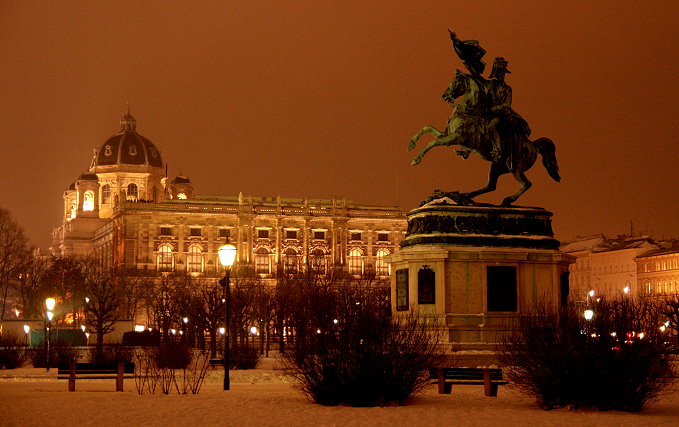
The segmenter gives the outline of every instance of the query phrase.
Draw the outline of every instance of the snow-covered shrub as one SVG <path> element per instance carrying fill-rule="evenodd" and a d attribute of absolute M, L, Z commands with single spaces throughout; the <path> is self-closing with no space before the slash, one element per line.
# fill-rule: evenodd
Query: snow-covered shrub
<path fill-rule="evenodd" d="M 14 369 L 20 367 L 26 359 L 27 355 L 24 350 L 24 346 L 20 340 L 17 334 L 10 332 L 4 332 L 0 337 L 0 367 L 7 369 Z"/>
<path fill-rule="evenodd" d="M 499 362 L 505 367 L 506 376 L 520 390 L 535 398 L 540 406 L 545 409 L 564 407 L 575 409 L 585 408 L 603 410 L 639 411 L 672 385 L 674 375 L 663 335 L 657 306 L 646 301 L 626 297 L 608 300 L 604 298 L 582 305 L 571 304 L 558 313 L 540 306 L 521 319 L 516 326 L 498 345 Z M 583 314 L 586 309 L 593 311 L 593 317 L 588 321 Z"/>
<path fill-rule="evenodd" d="M 301 297 L 306 303 L 295 319 L 294 342 L 283 355 L 284 365 L 298 387 L 314 402 L 326 405 L 376 406 L 402 402 L 417 392 L 428 383 L 427 369 L 439 362 L 438 334 L 416 316 L 403 316 L 399 322 L 392 319 L 389 301 L 389 288 L 375 283 L 348 280 L 320 283 L 315 286 L 302 286 L 297 288 L 307 293 Z"/>

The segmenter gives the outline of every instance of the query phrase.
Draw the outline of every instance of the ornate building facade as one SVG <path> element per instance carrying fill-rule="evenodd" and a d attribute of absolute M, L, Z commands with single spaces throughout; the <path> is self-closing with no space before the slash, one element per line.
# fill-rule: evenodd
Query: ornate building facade
<path fill-rule="evenodd" d="M 602 234 L 578 237 L 574 241 L 562 244 L 561 250 L 576 257 L 576 262 L 569 266 L 570 274 L 569 278 L 571 295 L 575 300 L 585 300 L 590 293 L 614 295 L 625 294 L 640 296 L 647 294 L 645 281 L 642 277 L 642 265 L 638 263 L 649 254 L 655 253 L 661 250 L 661 246 L 646 235 L 638 236 L 620 236 L 616 238 L 608 238 Z"/>
<path fill-rule="evenodd" d="M 658 297 L 662 298 L 670 296 L 675 296 L 679 295 L 679 249 L 660 249 L 644 255 L 637 258 L 638 276 L 640 287 L 640 294 L 645 297 Z"/>
<path fill-rule="evenodd" d="M 105 141 L 96 152 L 91 164 L 65 192 L 62 224 L 54 229 L 52 251 L 53 255 L 91 254 L 112 265 L 159 271 L 177 271 L 198 275 L 219 273 L 217 249 L 227 238 L 238 248 L 237 262 L 250 265 L 263 277 L 273 275 L 277 268 L 295 270 L 309 266 L 324 268 L 330 265 L 344 265 L 353 275 L 373 271 L 379 276 L 389 276 L 389 266 L 383 259 L 398 249 L 407 227 L 406 215 L 397 207 L 359 205 L 343 199 L 321 199 L 248 196 L 213 196 L 195 195 L 190 178 L 178 176 L 168 182 L 160 151 L 151 141 L 137 133 L 135 120 L 128 112 L 120 121 L 121 130 Z"/>

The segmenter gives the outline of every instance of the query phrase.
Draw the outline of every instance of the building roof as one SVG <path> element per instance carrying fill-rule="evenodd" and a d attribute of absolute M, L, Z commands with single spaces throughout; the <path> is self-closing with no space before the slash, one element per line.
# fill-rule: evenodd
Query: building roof
<path fill-rule="evenodd" d="M 159 151 L 151 141 L 136 132 L 136 120 L 129 112 L 122 117 L 120 122 L 121 126 L 121 131 L 107 139 L 98 150 L 94 162 L 94 166 L 135 165 L 146 165 L 159 168 L 163 168 L 163 162 Z"/>

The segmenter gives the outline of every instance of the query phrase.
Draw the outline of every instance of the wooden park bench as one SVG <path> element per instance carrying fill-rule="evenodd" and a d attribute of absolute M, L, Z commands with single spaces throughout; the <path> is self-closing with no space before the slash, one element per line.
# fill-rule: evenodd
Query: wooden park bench
<path fill-rule="evenodd" d="M 123 392 L 123 378 L 134 378 L 134 363 L 128 362 L 106 362 L 102 363 L 88 362 L 78 362 L 72 361 L 69 363 L 63 363 L 58 366 L 58 379 L 69 379 L 68 388 L 69 391 L 75 391 L 75 385 L 76 379 L 116 379 L 116 391 Z"/>
<path fill-rule="evenodd" d="M 438 390 L 439 394 L 451 394 L 453 384 L 466 385 L 484 385 L 484 394 L 487 396 L 497 397 L 498 385 L 505 385 L 509 382 L 503 379 L 502 373 L 502 369 L 478 368 L 431 368 L 430 371 L 431 384 L 438 383 Z"/>
<path fill-rule="evenodd" d="M 222 358 L 220 359 L 210 359 L 209 361 L 209 365 L 212 366 L 224 366 L 224 359 Z"/>

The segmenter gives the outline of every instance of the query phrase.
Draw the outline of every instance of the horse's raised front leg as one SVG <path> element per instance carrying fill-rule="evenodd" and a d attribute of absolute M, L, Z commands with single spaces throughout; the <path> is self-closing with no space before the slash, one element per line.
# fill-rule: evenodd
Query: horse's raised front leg
<path fill-rule="evenodd" d="M 493 163 L 490 168 L 489 173 L 487 185 L 485 187 L 478 190 L 467 193 L 464 195 L 471 199 L 479 195 L 487 193 L 495 190 L 498 180 L 500 176 L 507 172 L 503 165 Z"/>
<path fill-rule="evenodd" d="M 418 140 L 426 133 L 431 133 L 435 138 L 439 138 L 442 134 L 442 133 L 432 126 L 425 126 L 411 139 L 408 145 L 408 150 L 414 149 Z"/>
<path fill-rule="evenodd" d="M 455 139 L 449 136 L 446 137 L 435 139 L 430 142 L 416 157 L 412 160 L 411 165 L 416 165 L 420 163 L 422 158 L 428 151 L 437 146 L 444 145 L 455 145 L 451 142 Z"/>
<path fill-rule="evenodd" d="M 513 174 L 515 178 L 521 185 L 519 191 L 513 195 L 505 198 L 502 203 L 502 206 L 509 206 L 514 202 L 533 185 L 527 178 L 523 172 L 518 172 Z"/>

